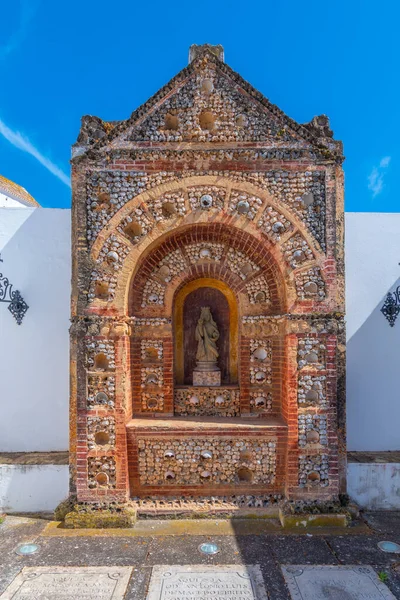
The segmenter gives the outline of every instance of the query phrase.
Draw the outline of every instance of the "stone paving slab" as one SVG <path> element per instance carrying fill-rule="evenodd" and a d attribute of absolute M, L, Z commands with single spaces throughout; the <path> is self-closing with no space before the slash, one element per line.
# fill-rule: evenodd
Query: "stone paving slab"
<path fill-rule="evenodd" d="M 86 567 L 82 568 L 58 567 L 25 567 L 1 596 L 0 600 L 96 600 L 123 600 L 129 581 L 132 569 L 127 567 Z"/>
<path fill-rule="evenodd" d="M 396 600 L 395 596 L 389 590 L 385 584 L 381 582 L 372 567 L 364 565 L 331 566 L 313 565 L 294 565 L 290 566 L 282 566 L 282 570 L 291 595 L 292 600 Z"/>
<path fill-rule="evenodd" d="M 153 567 L 147 600 L 201 600 L 217 598 L 224 598 L 224 600 L 268 600 L 259 566 L 248 565 L 198 566 L 159 565 Z"/>

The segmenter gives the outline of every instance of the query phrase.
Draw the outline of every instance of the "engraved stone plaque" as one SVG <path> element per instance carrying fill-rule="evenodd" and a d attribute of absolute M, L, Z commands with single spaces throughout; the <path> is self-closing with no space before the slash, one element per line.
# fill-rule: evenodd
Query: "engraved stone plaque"
<path fill-rule="evenodd" d="M 163 565 L 153 567 L 147 600 L 215 600 L 219 599 L 230 600 L 267 600 L 263 580 L 259 566 L 228 565 L 214 566 L 171 566 Z"/>
<path fill-rule="evenodd" d="M 123 600 L 131 573 L 132 567 L 25 567 L 1 596 L 0 600 L 108 600 Z"/>
<path fill-rule="evenodd" d="M 381 582 L 371 566 L 327 566 L 292 565 L 281 567 L 292 598 L 294 600 L 395 600 L 395 596 L 390 591 L 385 584 Z"/>

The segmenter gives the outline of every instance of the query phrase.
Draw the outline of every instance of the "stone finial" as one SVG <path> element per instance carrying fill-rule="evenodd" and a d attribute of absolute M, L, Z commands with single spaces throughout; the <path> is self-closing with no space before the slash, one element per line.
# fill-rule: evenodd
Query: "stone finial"
<path fill-rule="evenodd" d="M 189 63 L 193 62 L 198 56 L 206 50 L 210 51 L 213 54 L 221 61 L 224 62 L 224 49 L 222 45 L 216 45 L 206 44 L 200 45 L 194 44 L 189 47 Z"/>
<path fill-rule="evenodd" d="M 329 118 L 325 115 L 320 115 L 314 117 L 307 125 L 309 129 L 314 131 L 320 137 L 328 137 L 333 138 L 333 132 L 330 128 Z"/>

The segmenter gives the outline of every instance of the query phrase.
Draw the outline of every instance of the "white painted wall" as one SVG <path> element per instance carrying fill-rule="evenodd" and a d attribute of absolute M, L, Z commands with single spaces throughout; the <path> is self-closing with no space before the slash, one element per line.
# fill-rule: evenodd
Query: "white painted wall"
<path fill-rule="evenodd" d="M 29 308 L 21 326 L 17 324 L 8 309 L 8 304 L 0 303 L 0 368 L 1 374 L 0 411 L 0 452 L 68 450 L 69 338 L 70 288 L 70 210 L 31 208 L 0 208 L 0 250 L 3 261 L 0 265 L 0 272 L 9 278 L 15 289 L 19 289 Z"/>
<path fill-rule="evenodd" d="M 347 471 L 348 475 L 348 495 L 362 508 L 373 510 L 398 510 L 400 507 L 400 463 L 349 463 Z"/>
<path fill-rule="evenodd" d="M 347 409 L 348 449 L 359 451 L 366 450 L 373 451 L 400 450 L 400 315 L 394 327 L 390 327 L 380 310 L 388 292 L 394 290 L 400 283 L 400 213 L 346 213 L 346 291 L 347 313 Z"/>
<path fill-rule="evenodd" d="M 0 365 L 1 371 L 0 418 L 0 451 L 35 451 L 66 450 L 68 446 L 69 328 L 70 296 L 70 210 L 32 208 L 0 208 L 0 249 L 3 260 L 0 269 L 21 292 L 30 307 L 21 326 L 16 324 L 5 304 L 0 303 Z M 366 213 L 347 213 L 346 222 L 347 335 L 347 386 L 348 446 L 350 450 L 400 450 L 400 316 L 395 327 L 391 329 L 380 311 L 385 295 L 400 283 L 400 214 Z"/>
<path fill-rule="evenodd" d="M 0 510 L 8 513 L 43 512 L 52 512 L 68 495 L 69 472 L 68 465 L 16 465 L 0 465 Z"/>

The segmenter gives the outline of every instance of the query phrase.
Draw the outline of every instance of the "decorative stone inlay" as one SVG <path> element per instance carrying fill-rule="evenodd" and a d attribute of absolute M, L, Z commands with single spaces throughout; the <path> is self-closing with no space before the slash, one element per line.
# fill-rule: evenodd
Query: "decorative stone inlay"
<path fill-rule="evenodd" d="M 273 484 L 275 479 L 276 463 L 276 441 L 271 441 L 260 438 L 241 439 L 209 436 L 178 439 L 138 439 L 139 455 L 139 472 L 141 485 L 206 485 L 219 483 L 240 485 L 241 481 L 247 485 Z M 212 457 L 208 459 L 202 457 L 203 451 L 208 451 Z M 174 452 L 173 458 L 169 458 L 165 453 L 170 450 Z"/>
<path fill-rule="evenodd" d="M 252 385 L 271 385 L 272 381 L 272 369 L 270 365 L 261 364 L 259 365 L 250 365 L 250 381 Z"/>
<path fill-rule="evenodd" d="M 182 191 L 163 194 L 160 198 L 149 200 L 147 201 L 147 205 L 154 218 L 157 222 L 170 219 L 179 216 L 184 216 L 186 212 L 185 199 Z"/>
<path fill-rule="evenodd" d="M 171 324 L 171 319 L 164 317 L 142 317 L 144 318 L 135 317 L 132 324 L 137 327 L 146 327 L 150 326 L 153 327 L 157 327 Z"/>
<path fill-rule="evenodd" d="M 88 447 L 90 449 L 98 448 L 106 445 L 113 446 L 115 445 L 115 419 L 112 417 L 88 417 L 87 435 Z"/>
<path fill-rule="evenodd" d="M 217 186 L 197 186 L 193 187 L 189 187 L 188 190 L 189 202 L 192 210 L 205 210 L 214 209 L 223 210 L 225 201 L 226 191 L 225 189 Z"/>
<path fill-rule="evenodd" d="M 123 600 L 129 583 L 132 567 L 115 567 L 111 566 L 103 567 L 82 567 L 37 566 L 33 567 L 24 567 L 6 590 L 2 596 L 2 600 L 42 599 L 49 598 L 60 600 L 75 600 L 79 599 L 92 600 Z"/>
<path fill-rule="evenodd" d="M 259 339 L 252 338 L 250 341 L 250 362 L 257 365 L 262 364 L 267 364 L 271 363 L 272 359 L 272 344 L 271 340 L 258 338 Z"/>
<path fill-rule="evenodd" d="M 88 485 L 89 489 L 100 488 L 105 488 L 114 489 L 116 486 L 116 463 L 114 458 L 110 456 L 97 456 L 88 458 Z"/>
<path fill-rule="evenodd" d="M 89 408 L 92 408 L 96 406 L 102 406 L 113 409 L 115 405 L 115 375 L 100 376 L 94 375 L 88 375 L 88 394 L 87 403 Z"/>
<path fill-rule="evenodd" d="M 253 220 L 263 203 L 262 199 L 256 196 L 253 196 L 241 191 L 236 190 L 232 190 L 230 196 L 229 201 L 228 212 L 246 216 L 249 220 Z"/>
<path fill-rule="evenodd" d="M 192 387 L 185 389 L 176 389 L 175 394 L 174 413 L 181 415 L 195 415 L 222 416 L 226 417 L 231 416 L 240 416 L 240 410 L 239 403 L 240 395 L 238 389 L 225 388 L 221 387 L 216 388 L 198 387 Z"/>
<path fill-rule="evenodd" d="M 142 392 L 142 412 L 158 412 L 164 410 L 164 392 L 158 392 L 156 393 L 152 392 Z"/>
<path fill-rule="evenodd" d="M 118 271 L 121 267 L 130 250 L 128 246 L 120 241 L 115 235 L 111 235 L 106 241 L 103 246 L 96 261 L 99 266 L 112 271 Z"/>
<path fill-rule="evenodd" d="M 321 274 L 321 271 L 319 267 L 314 267 L 302 272 L 297 272 L 295 278 L 297 294 L 301 300 L 310 299 L 323 300 L 325 297 L 325 284 Z"/>
<path fill-rule="evenodd" d="M 129 240 L 132 245 L 136 244 L 140 242 L 144 236 L 150 232 L 154 224 L 149 218 L 142 208 L 137 208 L 124 219 L 120 223 L 116 229 Z"/>
<path fill-rule="evenodd" d="M 105 340 L 99 340 L 88 338 L 86 339 L 87 357 L 86 365 L 88 370 L 106 371 L 115 369 L 115 346 L 113 341 L 104 339 Z"/>
<path fill-rule="evenodd" d="M 141 369 L 141 387 L 143 388 L 147 386 L 155 385 L 159 387 L 163 386 L 163 370 L 162 366 L 158 367 L 148 366 L 150 367 L 145 367 Z"/>
<path fill-rule="evenodd" d="M 395 597 L 385 584 L 381 581 L 376 572 L 371 566 L 363 565 L 291 565 L 281 567 L 292 598 L 298 600 L 333 600 L 336 596 L 342 599 L 361 600 L 366 599 L 395 600 Z"/>
<path fill-rule="evenodd" d="M 299 487 L 312 486 L 319 486 L 324 487 L 330 484 L 328 474 L 329 463 L 327 454 L 303 455 L 299 455 Z"/>
<path fill-rule="evenodd" d="M 299 446 L 302 447 L 318 444 L 327 446 L 327 416 L 325 415 L 303 413 L 298 416 Z"/>
<path fill-rule="evenodd" d="M 298 341 L 298 369 L 309 368 L 321 370 L 326 369 L 326 346 L 319 338 L 300 338 Z"/>
<path fill-rule="evenodd" d="M 162 305 L 164 304 L 165 287 L 158 282 L 153 279 L 150 279 L 145 282 L 143 293 L 141 306 L 144 308 L 147 306 Z"/>
<path fill-rule="evenodd" d="M 230 270 L 238 275 L 243 280 L 253 275 L 260 270 L 260 267 L 252 261 L 243 253 L 233 248 L 229 248 L 226 258 L 226 262 Z"/>
<path fill-rule="evenodd" d="M 153 273 L 153 277 L 155 277 L 163 283 L 168 283 L 177 275 L 183 271 L 187 268 L 186 262 L 180 249 L 178 249 L 166 255 L 160 262 L 156 268 Z"/>
<path fill-rule="evenodd" d="M 272 409 L 272 393 L 264 390 L 257 391 L 250 391 L 250 406 L 251 412 L 256 413 L 261 413 L 270 412 Z"/>
<path fill-rule="evenodd" d="M 260 276 L 250 281 L 246 286 L 246 290 L 251 304 L 255 304 L 270 303 L 270 296 L 269 287 L 267 281 L 264 276 Z"/>
<path fill-rule="evenodd" d="M 217 262 L 221 260 L 224 250 L 224 244 L 202 242 L 202 243 L 195 244 L 189 245 L 185 247 L 185 251 L 187 254 L 191 263 L 195 264 L 200 261 L 215 261 Z"/>
<path fill-rule="evenodd" d="M 310 375 L 300 375 L 298 381 L 298 402 L 300 406 L 318 406 L 324 409 L 329 406 L 328 400 L 326 396 L 326 376 L 322 375 L 318 376 Z"/>
<path fill-rule="evenodd" d="M 292 229 L 292 224 L 284 215 L 276 210 L 271 206 L 267 206 L 267 207 L 256 224 L 264 233 L 278 243 L 282 235 Z"/>
<path fill-rule="evenodd" d="M 285 259 L 290 266 L 294 269 L 298 267 L 303 263 L 307 261 L 313 260 L 314 256 L 306 241 L 299 232 L 290 237 L 282 246 L 282 249 Z"/>
<path fill-rule="evenodd" d="M 265 590 L 263 579 L 259 566 L 233 565 L 214 566 L 206 565 L 185 566 L 175 565 L 158 565 L 153 568 L 147 600 L 181 600 L 189 598 L 193 600 L 207 599 L 212 600 L 220 599 L 231 600 L 266 600 L 267 596 Z"/>
<path fill-rule="evenodd" d="M 143 339 L 141 342 L 141 357 L 142 361 L 161 361 L 163 357 L 163 343 L 162 341 L 147 339 Z"/>

